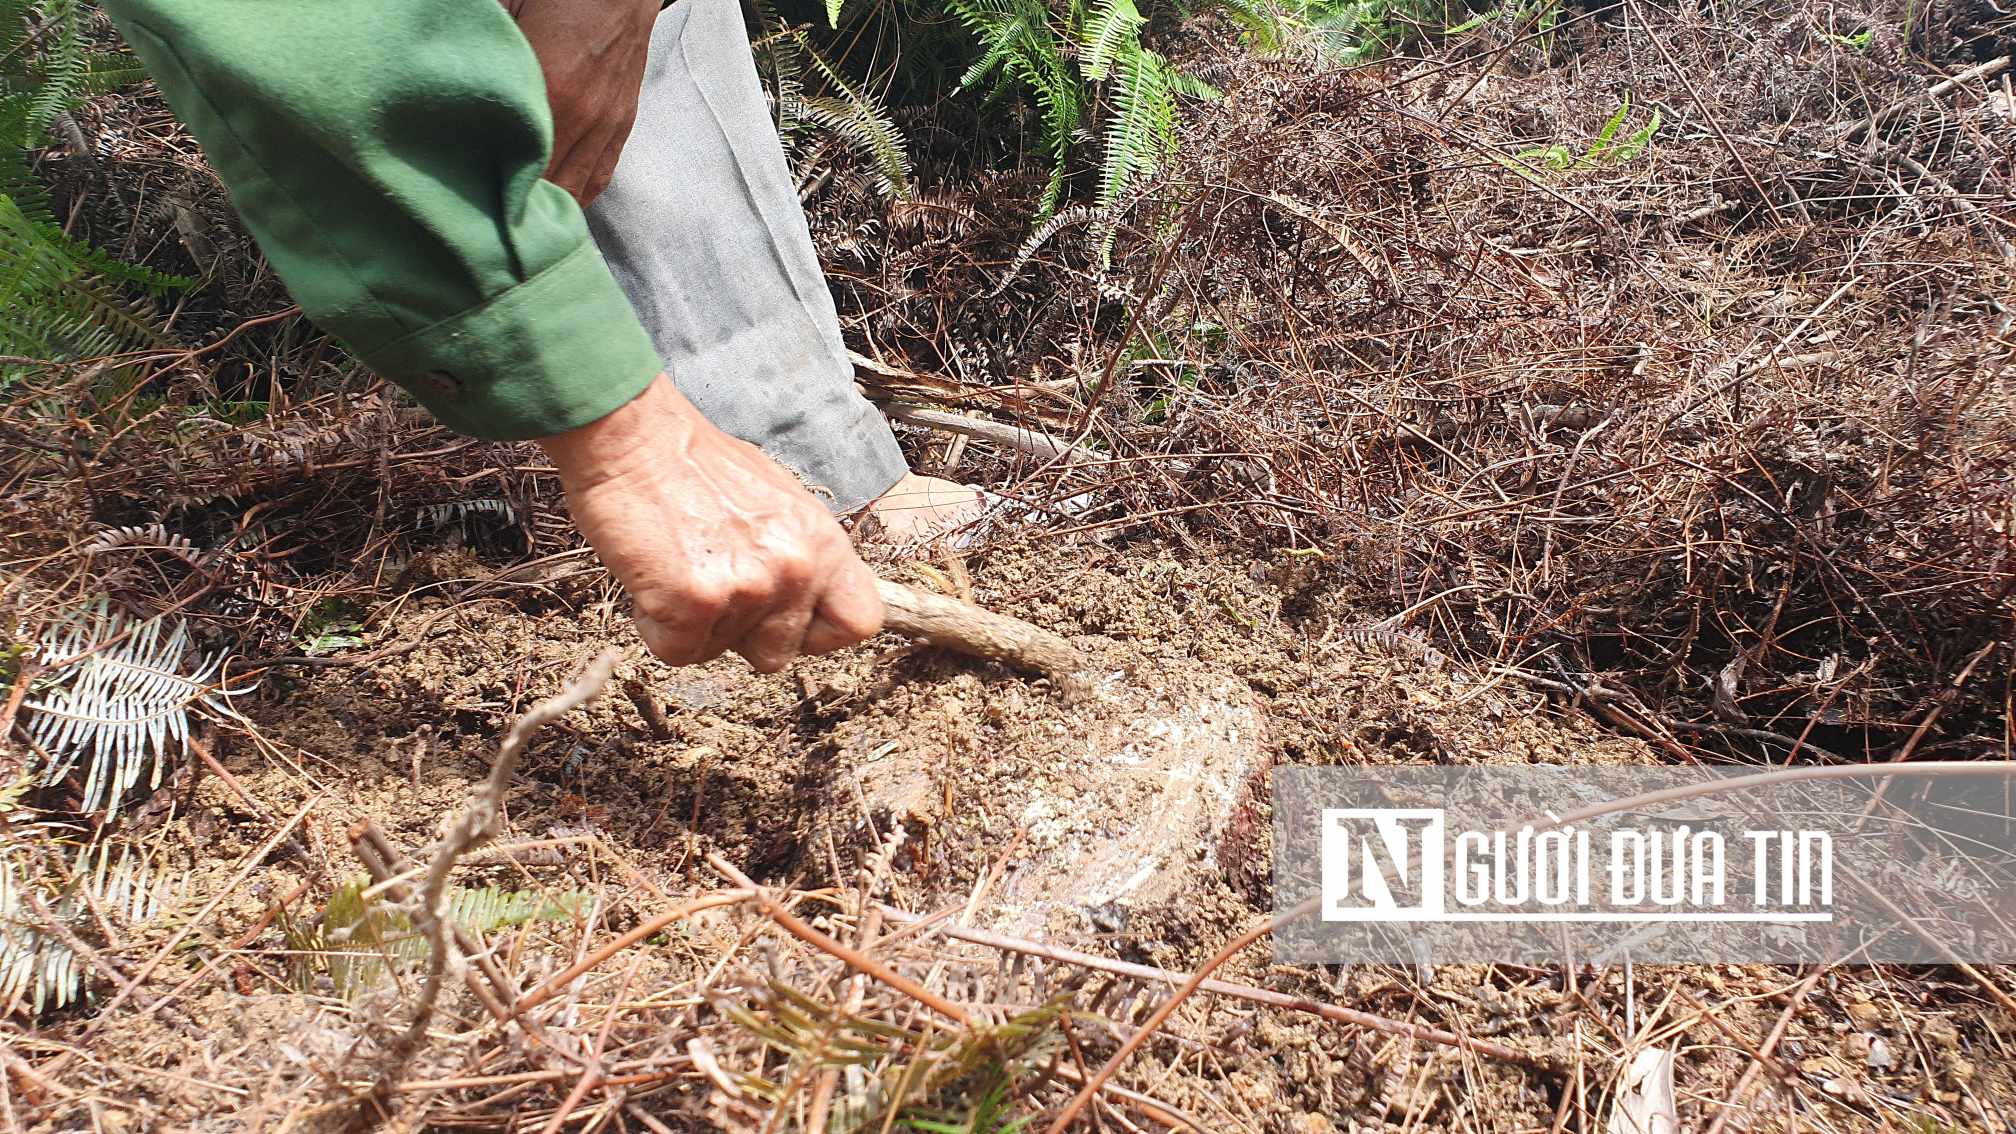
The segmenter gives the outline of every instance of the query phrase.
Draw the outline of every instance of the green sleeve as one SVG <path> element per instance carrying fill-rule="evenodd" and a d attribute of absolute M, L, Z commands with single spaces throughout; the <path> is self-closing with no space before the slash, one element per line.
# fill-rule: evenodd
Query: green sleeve
<path fill-rule="evenodd" d="M 367 364 L 410 391 L 452 429 L 482 437 L 520 440 L 594 421 L 632 399 L 663 367 L 649 339 L 589 238 L 582 212 L 566 191 L 543 179 L 553 132 L 540 69 L 529 45 L 497 0 L 108 0 L 105 4 L 226 183 L 245 222 L 306 313 Z"/>

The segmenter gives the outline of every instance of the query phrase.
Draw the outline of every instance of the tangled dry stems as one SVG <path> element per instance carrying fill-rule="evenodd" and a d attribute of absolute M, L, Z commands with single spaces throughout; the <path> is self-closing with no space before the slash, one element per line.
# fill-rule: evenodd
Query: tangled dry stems
<path fill-rule="evenodd" d="M 1192 131 L 1184 160 L 1125 218 L 1118 268 L 1096 280 L 1060 235 L 1009 283 L 1013 317 L 957 285 L 987 271 L 931 237 L 888 251 L 878 291 L 856 290 L 877 342 L 914 345 L 913 367 L 976 376 L 943 400 L 1055 434 L 1096 438 L 1103 461 L 1024 460 L 1019 496 L 1050 501 L 1092 491 L 1099 503 L 1064 529 L 1321 550 L 1339 571 L 1384 588 L 1397 608 L 1446 593 L 1418 624 L 1468 665 L 1512 667 L 1583 690 L 1604 684 L 1626 692 L 1631 726 L 1677 746 L 1776 760 L 1891 757 L 1935 703 L 1953 727 L 1931 750 L 1974 756 L 2010 749 L 1996 713 L 2007 696 L 2012 582 L 2012 256 L 2005 241 L 2016 115 L 1996 98 L 1994 61 L 1930 87 L 1898 66 L 1895 42 L 1845 56 L 1812 10 L 1751 10 L 1752 35 L 1632 6 L 1582 13 L 1544 38 L 1575 67 L 1520 75 L 1542 46 L 1534 33 L 1373 77 L 1281 62 L 1241 73 Z M 1586 140 L 1627 98 L 1641 126 L 1656 108 L 1666 123 L 1636 157 L 1550 169 L 1527 151 L 1553 139 Z M 1993 660 L 1957 695 L 1946 682 L 1984 647 Z"/>
<path fill-rule="evenodd" d="M 1367 585 L 1460 665 L 1549 684 L 1689 759 L 1704 752 L 1778 761 L 2008 755 L 2015 504 L 2010 225 L 2016 111 L 1989 60 L 1947 58 L 1934 30 L 1919 32 L 1950 81 L 1928 82 L 1888 6 L 1852 14 L 1763 3 L 1731 26 L 1634 2 L 1577 14 L 1550 32 L 1496 20 L 1433 59 L 1344 74 L 1288 58 L 1223 76 L 1226 99 L 1196 114 L 1182 159 L 1123 213 L 1067 215 L 1034 242 L 1023 224 L 1028 176 L 919 165 L 951 187 L 891 205 L 843 173 L 814 185 L 814 216 L 855 340 L 925 383 L 884 388 L 926 410 L 982 418 L 960 460 L 1029 503 L 1090 502 L 1051 526 L 1063 536 L 1173 540 L 1202 554 L 1316 550 L 1329 577 Z M 193 311 L 178 328 L 203 348 L 48 369 L 11 393 L 0 419 L 10 540 L 7 597 L 24 625 L 103 592 L 140 611 L 183 611 L 255 662 L 299 659 L 295 630 L 317 603 L 380 592 L 407 554 L 420 509 L 482 497 L 509 502 L 526 570 L 501 580 L 417 579 L 466 601 L 542 586 L 582 565 L 547 475 L 525 450 L 455 439 L 396 403 L 300 327 L 271 279 L 253 272 L 226 289 L 243 310 Z M 766 1126 L 865 1103 L 867 1089 L 812 1047 L 781 1049 L 760 1032 L 818 1004 L 830 1033 L 895 1027 L 874 1080 L 900 1083 L 912 1063 L 1004 1054 L 990 1031 L 1065 997 L 1094 1008 L 1029 1090 L 1031 1105 L 1058 1107 L 1164 1003 L 1153 980 L 1097 985 L 1088 967 L 1017 963 L 883 923 L 873 891 L 769 892 L 777 911 L 982 1021 L 969 1048 L 931 1030 L 913 997 L 786 930 L 743 885 L 690 896 L 618 935 L 545 942 L 571 961 L 534 982 L 481 972 L 485 943 L 464 945 L 501 1016 L 447 1011 L 390 1088 L 378 1072 L 400 1041 L 333 1009 L 313 1025 L 306 1067 L 273 1074 L 290 1089 L 442 1127 L 559 1128 L 586 1113 Z M 252 264 L 197 156 L 154 108 L 140 107 L 109 159 L 157 170 L 174 199 L 134 202 L 133 213 L 224 235 L 186 253 L 200 273 Z M 1625 98 L 1666 125 L 1633 160 L 1555 169 L 1519 155 L 1558 141 L 1579 152 Z M 5 1052 L 11 1106 L 82 1104 L 61 1044 Z M 646 992 L 650 972 L 609 962 L 687 923 L 699 981 Z M 97 948 L 117 991 L 101 1019 L 175 1008 L 146 982 L 181 935 L 137 965 Z M 232 410 L 250 375 L 306 392 L 248 423 Z M 1114 1089 L 1097 1102 L 1130 1122 L 1181 1126 L 1175 1106 Z M 83 555 L 105 529 L 156 526 L 159 554 Z M 1778 1064 L 1776 1040 L 1824 969 L 1802 978 L 1735 1093 Z M 1925 10 L 1923 29 L 1948 29 L 1972 9 L 1949 2 Z M 248 865 L 294 838 L 301 814 L 279 820 Z M 1106 225 L 1120 230 L 1113 269 L 1101 272 L 1091 251 Z M 1843 51 L 1837 37 L 1868 26 L 1867 52 Z M 1048 453 L 1016 454 L 1015 438 L 1049 437 Z M 108 1092 L 128 1073 L 93 1067 Z"/>

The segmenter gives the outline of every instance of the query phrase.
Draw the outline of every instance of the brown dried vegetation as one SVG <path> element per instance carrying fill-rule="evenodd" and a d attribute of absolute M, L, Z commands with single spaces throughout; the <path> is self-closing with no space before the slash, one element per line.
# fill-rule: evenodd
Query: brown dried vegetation
<path fill-rule="evenodd" d="M 200 718 L 152 794 L 117 817 L 85 814 L 76 783 L 38 789 L 3 821 L 58 820 L 144 850 L 181 887 L 162 918 L 108 907 L 60 922 L 95 1000 L 10 1021 L 0 1043 L 0 1129 L 903 1129 L 912 1121 L 974 1122 L 989 1100 L 1048 1125 L 1117 1048 L 1143 1046 L 1074 1121 L 1113 1130 L 1603 1129 L 1616 1080 L 1638 1050 L 1677 1046 L 1687 1128 L 2011 1129 L 2010 972 L 1886 968 L 1293 970 L 1247 950 L 1143 1037 L 1172 987 L 1257 921 L 1267 896 L 1265 769 L 1246 781 L 1180 898 L 1055 925 L 1059 956 L 972 927 L 1081 790 L 1058 738 L 1074 718 L 1044 686 L 893 645 L 755 680 L 729 664 L 673 673 L 627 658 L 610 693 L 532 738 L 496 844 L 462 855 L 454 884 L 568 896 L 552 916 L 464 932 L 415 1033 L 425 968 L 359 992 L 302 950 L 351 876 L 425 863 L 509 725 L 625 630 L 621 601 L 568 528 L 555 482 L 531 449 L 460 440 L 434 426 L 302 323 L 246 243 L 196 151 L 147 97 L 106 97 L 78 117 L 96 160 L 51 151 L 42 167 L 79 234 L 165 269 L 210 277 L 168 320 L 184 349 L 41 368 L 10 389 L 0 420 L 11 641 L 28 642 L 90 598 L 187 621 L 195 648 L 232 655 L 217 682 L 260 689 Z M 890 203 L 838 151 L 805 188 L 870 390 L 1069 441 L 1081 460 L 906 429 L 915 456 L 1036 508 L 969 565 L 912 575 L 1068 634 L 1103 636 L 1117 673 L 1232 672 L 1266 712 L 1271 762 L 2009 759 L 2016 422 L 2016 109 L 2006 69 L 1934 85 L 2009 56 L 2016 24 L 1986 0 L 1673 10 L 1634 0 L 1533 19 L 1502 13 L 1416 57 L 1345 72 L 1297 54 L 1254 62 L 1211 26 L 1179 33 L 1224 98 L 1194 107 L 1181 157 L 1121 212 L 1068 211 L 1029 231 L 1044 170 L 976 167 L 965 136 L 908 111 L 922 194 Z M 0 714 L 2 790 L 31 757 L 16 719 L 37 669 L 14 659 Z M 1663 124 L 1628 160 L 1586 159 L 1626 99 L 1625 131 Z M 860 783 L 922 768 L 911 799 L 869 799 Z"/>

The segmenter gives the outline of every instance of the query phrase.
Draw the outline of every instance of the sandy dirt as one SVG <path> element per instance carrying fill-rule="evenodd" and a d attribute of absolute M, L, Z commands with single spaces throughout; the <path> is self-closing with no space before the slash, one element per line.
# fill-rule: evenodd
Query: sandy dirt
<path fill-rule="evenodd" d="M 1396 638 L 1392 650 L 1346 630 L 1368 624 L 1349 593 L 1306 557 L 1237 570 L 1155 549 L 1078 544 L 1027 545 L 981 553 L 967 563 L 975 599 L 1073 636 L 1099 660 L 1098 691 L 1072 704 L 1046 683 L 888 640 L 761 678 L 735 660 L 675 672 L 632 656 L 617 677 L 663 708 L 664 740 L 621 687 L 539 735 L 520 771 L 502 854 L 478 856 L 462 880 L 514 887 L 595 888 L 602 898 L 575 926 L 537 928 L 511 940 L 526 980 L 559 964 L 548 941 L 622 931 L 672 897 L 717 883 L 701 860 L 716 852 L 764 882 L 803 889 L 852 885 L 869 873 L 886 904 L 918 912 L 971 905 L 975 924 L 1178 971 L 1192 968 L 1267 909 L 1265 769 L 1279 763 L 1650 763 L 1651 752 L 1536 694 L 1465 672 Z M 410 653 L 366 668 L 332 667 L 277 681 L 248 709 L 259 744 L 231 743 L 219 755 L 264 816 L 294 817 L 301 847 L 327 878 L 355 873 L 344 831 L 369 818 L 409 851 L 424 846 L 483 773 L 503 725 L 627 630 L 598 590 L 505 601 L 419 600 L 388 621 L 370 646 L 434 634 Z M 279 1099 L 363 1073 L 357 1013 L 397 1018 L 401 989 L 352 1006 L 295 968 L 271 911 L 307 883 L 291 914 L 311 913 L 325 886 L 284 846 L 254 858 L 275 827 L 215 776 L 204 777 L 169 823 L 199 894 L 227 894 L 198 924 L 201 947 L 169 960 L 196 976 L 217 943 L 250 936 L 229 978 L 135 1026 L 96 1036 L 93 1058 L 159 1069 L 160 1094 L 137 1105 L 169 1128 L 226 1103 L 242 1115 L 252 1067 Z M 1417 1128 L 1547 1129 L 1565 1102 L 1559 1082 L 1456 1051 L 1237 1004 L 1184 1010 L 1169 1045 L 1147 1051 L 1127 1080 L 1217 1128 L 1309 1132 L 1399 1124 Z M 1571 989 L 1554 973 L 1502 967 L 1283 969 L 1256 948 L 1219 975 L 1571 1058 L 1578 1048 L 1620 1049 L 1621 971 Z M 1941 1010 L 1939 981 L 1908 986 L 1919 1002 L 1876 1003 L 1830 978 L 1813 998 L 1840 997 L 1833 1031 L 1795 1022 L 1782 1050 L 1842 1096 L 1883 1089 L 1933 1101 L 2012 1089 L 1993 1022 Z M 1762 968 L 1633 973 L 1642 1026 L 1671 1025 L 1688 1088 L 1719 1098 L 1749 1062 L 1734 1037 L 1767 1033 L 1799 973 Z M 638 954 L 640 987 L 676 989 L 737 941 L 734 924 L 700 919 Z M 1154 999 L 1122 990 L 1087 1009 L 1121 1037 Z M 1904 1056 L 1873 1071 L 1871 1039 Z M 469 1057 L 437 1053 L 422 1063 L 444 1073 Z M 1585 1083 L 1579 1105 L 1598 1109 L 1605 1083 Z M 920 586 L 957 576 L 910 567 Z"/>

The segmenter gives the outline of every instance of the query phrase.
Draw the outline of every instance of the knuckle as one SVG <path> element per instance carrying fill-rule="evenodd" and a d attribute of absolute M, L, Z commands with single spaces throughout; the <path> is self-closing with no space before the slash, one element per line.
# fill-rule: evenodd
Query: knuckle
<path fill-rule="evenodd" d="M 655 600 L 640 597 L 633 600 L 633 608 L 635 617 L 640 624 L 646 624 L 655 628 L 667 629 L 676 624 L 677 615 L 663 603 Z"/>
<path fill-rule="evenodd" d="M 881 622 L 879 618 L 872 619 L 865 616 L 850 615 L 842 617 L 839 623 L 840 630 L 851 638 L 851 642 L 858 642 L 874 635 L 881 629 Z"/>
<path fill-rule="evenodd" d="M 668 629 L 681 624 L 687 619 L 688 611 L 684 604 L 672 601 L 664 594 L 653 593 L 634 596 L 635 611 L 638 618 Z"/>
<path fill-rule="evenodd" d="M 738 588 L 726 580 L 707 578 L 693 581 L 687 588 L 681 603 L 689 612 L 689 617 L 710 620 L 727 610 L 737 597 Z"/>
<path fill-rule="evenodd" d="M 817 572 L 817 559 L 810 548 L 800 546 L 788 549 L 773 559 L 770 573 L 772 585 L 779 591 L 794 592 L 801 589 L 812 580 Z"/>

